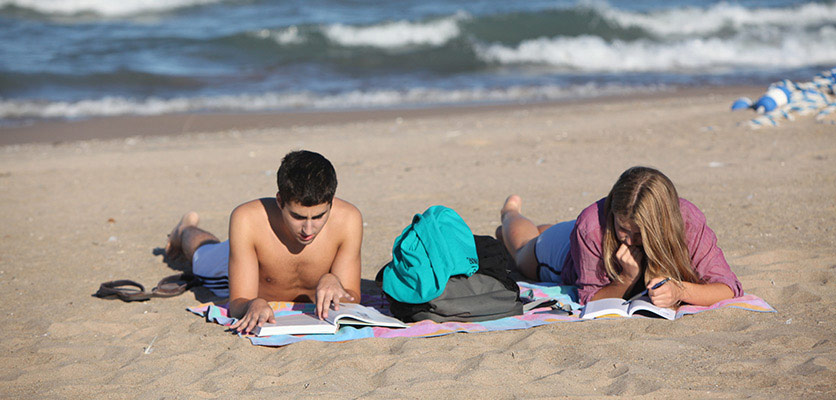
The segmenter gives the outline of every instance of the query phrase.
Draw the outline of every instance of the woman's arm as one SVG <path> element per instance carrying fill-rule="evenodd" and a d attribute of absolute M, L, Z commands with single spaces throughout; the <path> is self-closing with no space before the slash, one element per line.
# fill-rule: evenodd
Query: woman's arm
<path fill-rule="evenodd" d="M 627 246 L 622 244 L 616 252 L 616 258 L 623 269 L 619 275 L 621 282 L 617 280 L 611 282 L 603 287 L 594 294 L 590 300 L 596 300 L 606 298 L 623 298 L 626 293 L 635 285 L 639 278 L 640 274 L 640 266 L 643 255 L 641 248 L 633 246 Z"/>
<path fill-rule="evenodd" d="M 624 281 L 622 282 L 614 281 L 598 290 L 589 300 L 592 301 L 607 298 L 623 298 L 626 293 L 632 288 L 638 278 L 636 277 L 630 280 L 623 275 L 620 275 Z"/>
<path fill-rule="evenodd" d="M 673 308 L 680 302 L 701 306 L 709 306 L 717 302 L 734 297 L 734 293 L 728 285 L 721 283 L 707 283 L 701 284 L 697 283 L 683 282 L 680 285 L 673 281 L 664 284 L 657 289 L 651 289 L 653 285 L 661 281 L 663 278 L 655 278 L 648 283 L 648 294 L 655 306 Z"/>

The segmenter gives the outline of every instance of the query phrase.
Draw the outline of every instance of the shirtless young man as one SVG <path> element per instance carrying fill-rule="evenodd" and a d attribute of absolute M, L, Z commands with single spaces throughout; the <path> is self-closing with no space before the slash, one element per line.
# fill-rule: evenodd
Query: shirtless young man
<path fill-rule="evenodd" d="M 307 151 L 295 151 L 285 155 L 277 174 L 278 192 L 275 198 L 261 198 L 241 204 L 230 214 L 229 241 L 222 242 L 214 235 L 197 227 L 199 218 L 195 212 L 186 213 L 170 235 L 166 251 L 172 256 L 182 252 L 192 263 L 193 273 L 218 296 L 229 296 L 229 315 L 240 319 L 230 327 L 246 334 L 266 322 L 276 322 L 267 301 L 315 302 L 317 316 L 325 318 L 331 305 L 337 310 L 341 301 L 360 302 L 362 217 L 357 207 L 334 196 L 337 184 L 336 174 L 331 163 L 319 154 Z M 228 293 L 224 280 L 228 270 Z"/>

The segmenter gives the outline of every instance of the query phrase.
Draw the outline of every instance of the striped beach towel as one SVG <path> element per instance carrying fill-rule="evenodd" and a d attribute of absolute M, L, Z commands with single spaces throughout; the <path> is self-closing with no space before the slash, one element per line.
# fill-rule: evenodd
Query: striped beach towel
<path fill-rule="evenodd" d="M 336 342 L 367 338 L 424 337 L 440 336 L 460 332 L 470 333 L 524 329 L 560 322 L 575 322 L 584 321 L 579 318 L 580 305 L 574 301 L 577 297 L 576 288 L 572 286 L 550 286 L 519 282 L 521 297 L 530 302 L 552 298 L 560 307 L 542 307 L 530 309 L 522 315 L 475 323 L 466 323 L 452 322 L 438 323 L 428 320 L 416 322 L 403 329 L 344 326 L 334 335 L 280 335 L 265 337 L 257 337 L 250 335 L 239 335 L 250 340 L 253 345 L 268 346 L 282 346 L 301 341 L 312 340 L 330 342 Z M 740 297 L 719 302 L 709 307 L 689 306 L 680 307 L 676 317 L 698 313 L 719 308 L 735 308 L 758 312 L 777 312 L 772 307 L 759 297 L 752 295 L 745 295 Z M 193 313 L 203 317 L 209 322 L 225 326 L 231 325 L 236 320 L 229 317 L 226 305 L 204 304 L 187 309 Z M 304 312 L 313 314 L 314 308 L 313 304 L 286 302 L 271 302 L 276 317 Z M 384 313 L 388 313 L 388 305 L 383 294 L 364 294 L 363 304 L 377 309 Z M 573 310 L 571 314 L 562 310 Z"/>
<path fill-rule="evenodd" d="M 815 114 L 815 120 L 820 123 L 836 124 L 836 67 L 818 74 L 809 82 L 794 82 L 786 79 L 781 81 L 772 83 L 768 88 L 766 94 L 749 107 L 758 111 L 761 115 L 749 121 L 749 126 L 754 129 L 777 126 L 782 121 L 793 121 L 796 116 L 806 116 Z M 732 109 L 742 109 L 737 104 L 733 104 Z"/>

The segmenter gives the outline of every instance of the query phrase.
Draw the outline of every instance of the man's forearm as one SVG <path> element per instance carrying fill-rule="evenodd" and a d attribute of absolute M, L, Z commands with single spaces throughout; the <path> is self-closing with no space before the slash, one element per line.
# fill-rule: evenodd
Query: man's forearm
<path fill-rule="evenodd" d="M 250 299 L 238 298 L 229 302 L 229 316 L 235 318 L 240 319 L 245 315 L 253 301 L 258 299 Z"/>

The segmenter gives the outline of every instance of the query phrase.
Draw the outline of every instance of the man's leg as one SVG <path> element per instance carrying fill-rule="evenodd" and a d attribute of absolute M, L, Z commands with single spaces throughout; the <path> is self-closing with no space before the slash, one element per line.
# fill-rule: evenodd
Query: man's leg
<path fill-rule="evenodd" d="M 165 249 L 168 257 L 174 257 L 181 253 L 190 261 L 193 259 L 194 252 L 202 245 L 210 243 L 219 243 L 220 241 L 216 236 L 208 232 L 197 227 L 199 220 L 198 214 L 194 212 L 187 212 L 181 219 L 169 235 L 167 244 Z"/>
<path fill-rule="evenodd" d="M 538 263 L 535 254 L 536 237 L 543 231 L 552 225 L 544 225 L 538 226 L 521 214 L 521 198 L 516 195 L 511 195 L 506 200 L 501 210 L 501 217 L 502 225 L 500 230 L 501 234 L 501 239 L 511 255 L 513 255 L 517 267 L 524 276 L 530 279 L 539 280 L 537 273 L 537 269 Z"/>

